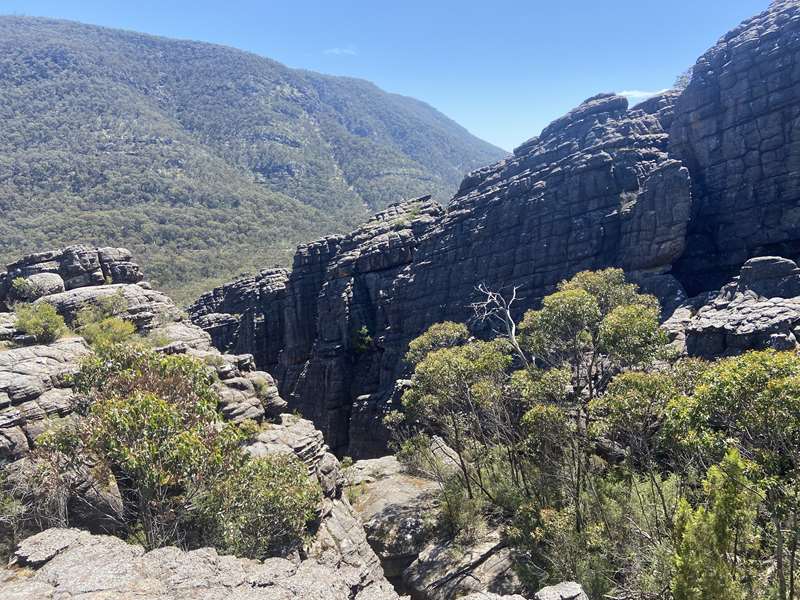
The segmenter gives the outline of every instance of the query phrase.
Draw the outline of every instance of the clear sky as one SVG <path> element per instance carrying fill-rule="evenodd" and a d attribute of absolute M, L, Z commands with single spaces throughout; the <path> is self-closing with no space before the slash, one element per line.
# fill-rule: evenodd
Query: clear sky
<path fill-rule="evenodd" d="M 542 127 L 588 97 L 602 91 L 653 92 L 667 87 L 724 33 L 744 19 L 765 9 L 770 0 L 511 0 L 503 1 L 447 0 L 279 0 L 0 0 L 0 13 L 58 17 L 172 37 L 225 44 L 267 56 L 293 67 L 365 78 L 390 91 L 412 96 L 430 103 L 480 137 L 508 150 L 539 132 Z"/>

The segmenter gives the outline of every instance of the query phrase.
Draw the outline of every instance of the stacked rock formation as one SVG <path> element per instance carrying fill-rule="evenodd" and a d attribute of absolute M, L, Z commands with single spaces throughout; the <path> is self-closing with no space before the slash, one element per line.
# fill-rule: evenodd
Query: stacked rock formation
<path fill-rule="evenodd" d="M 289 404 L 314 420 L 337 453 L 363 457 L 382 455 L 387 440 L 380 419 L 395 399 L 394 385 L 407 371 L 402 359 L 408 342 L 438 320 L 469 320 L 478 285 L 506 292 L 517 286 L 517 313 L 532 307 L 560 281 L 581 270 L 618 266 L 662 300 L 668 315 L 689 296 L 721 287 L 749 257 L 772 255 L 800 258 L 800 140 L 795 122 L 800 114 L 800 1 L 776 0 L 767 10 L 730 32 L 696 62 L 688 85 L 629 108 L 625 98 L 611 94 L 598 94 L 544 129 L 540 135 L 517 148 L 512 157 L 468 175 L 446 211 L 424 199 L 391 207 L 347 237 L 335 236 L 298 248 L 292 272 L 271 271 L 224 286 L 200 298 L 189 310 L 195 322 L 214 333 L 217 345 L 255 354 L 257 365 L 273 374 Z"/>
<path fill-rule="evenodd" d="M 800 332 L 800 269 L 794 261 L 779 257 L 760 257 L 748 260 L 742 267 L 739 274 L 718 291 L 705 293 L 684 301 L 663 325 L 673 336 L 675 345 L 689 355 L 710 358 L 738 354 L 749 349 L 766 349 L 787 350 L 797 348 Z"/>
<path fill-rule="evenodd" d="M 765 12 L 746 21 L 726 35 L 696 62 L 689 87 L 675 100 L 674 121 L 670 130 L 670 152 L 679 157 L 691 173 L 694 201 L 686 250 L 673 271 L 691 294 L 722 286 L 749 257 L 773 254 L 796 258 L 800 255 L 800 130 L 796 125 L 800 112 L 800 6 L 796 0 L 775 0 Z"/>
<path fill-rule="evenodd" d="M 259 434 L 246 448 L 254 457 L 276 452 L 294 454 L 303 461 L 324 492 L 317 532 L 306 550 L 309 560 L 293 564 L 278 558 L 263 564 L 219 556 L 210 548 L 187 553 L 172 548 L 144 554 L 142 549 L 107 536 L 94 536 L 74 530 L 49 530 L 23 543 L 17 555 L 20 564 L 42 569 L 32 578 L 19 577 L 17 571 L 0 578 L 0 596 L 18 598 L 73 598 L 90 590 L 111 598 L 127 598 L 140 592 L 143 598 L 174 598 L 225 597 L 234 592 L 244 598 L 355 598 L 375 600 L 397 600 L 397 596 L 383 575 L 380 562 L 368 544 L 363 527 L 342 494 L 342 479 L 338 461 L 329 451 L 321 432 L 309 421 L 282 412 L 287 408 L 270 374 L 257 370 L 251 354 L 222 354 L 212 346 L 210 335 L 184 318 L 169 297 L 151 289 L 127 250 L 76 247 L 38 254 L 8 266 L 6 297 L 9 302 L 48 302 L 70 323 L 83 308 L 116 293 L 124 299 L 119 317 L 136 323 L 139 333 L 148 335 L 162 353 L 195 355 L 216 372 L 221 412 L 226 419 L 237 421 L 248 419 L 260 424 Z M 33 344 L 0 349 L 0 467 L 11 480 L 25 473 L 26 457 L 52 417 L 69 415 L 77 400 L 68 380 L 79 368 L 81 359 L 92 352 L 82 338 L 72 335 L 51 344 Z M 88 481 L 79 498 L 70 499 L 70 504 L 83 509 L 71 511 L 76 524 L 94 531 L 113 531 L 118 524 L 112 516 L 122 508 L 118 489 L 100 489 Z M 14 314 L 0 311 L 0 336 L 19 345 L 30 342 L 16 331 Z M 42 274 L 57 275 L 64 285 L 41 288 Z M 153 573 L 150 566 L 165 560 L 164 569 Z M 125 265 L 103 260 L 103 256 L 117 257 Z M 183 583 L 173 589 L 172 583 L 179 578 Z M 266 594 L 261 586 L 275 586 Z M 19 292 L 37 292 L 24 297 Z"/>
<path fill-rule="evenodd" d="M 188 552 L 172 547 L 145 552 L 143 548 L 113 537 L 93 535 L 74 529 L 51 529 L 22 541 L 14 556 L 15 566 L 36 570 L 32 573 L 17 569 L 0 573 L 0 587 L 6 600 L 68 600 L 91 597 L 113 600 L 189 600 L 234 598 L 244 600 L 385 600 L 398 597 L 390 592 L 376 594 L 374 589 L 360 588 L 358 570 L 346 567 L 333 568 L 313 558 L 295 562 L 280 558 L 271 558 L 262 562 L 219 555 L 210 547 Z"/>

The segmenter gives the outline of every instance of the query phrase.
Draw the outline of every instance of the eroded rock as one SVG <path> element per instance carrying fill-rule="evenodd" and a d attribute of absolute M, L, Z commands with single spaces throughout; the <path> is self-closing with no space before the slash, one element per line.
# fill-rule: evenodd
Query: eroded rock
<path fill-rule="evenodd" d="M 369 544 L 380 558 L 385 575 L 391 579 L 400 578 L 403 571 L 413 562 L 436 535 L 436 512 L 438 505 L 439 484 L 431 480 L 408 474 L 394 456 L 387 456 L 379 459 L 369 459 L 358 461 L 346 470 L 345 476 L 353 508 L 363 523 Z"/>
<path fill-rule="evenodd" d="M 268 600 L 397 600 L 397 595 L 390 589 L 351 578 L 349 573 L 333 568 L 314 559 L 293 562 L 280 558 L 268 559 L 262 562 L 219 555 L 212 547 L 187 552 L 171 547 L 145 552 L 143 548 L 113 537 L 89 534 L 75 529 L 50 529 L 25 540 L 19 546 L 14 555 L 15 564 L 35 569 L 32 574 L 20 569 L 12 569 L 0 574 L 0 588 L 6 600 L 69 600 L 92 597 L 114 600 L 207 600 L 211 599 Z"/>
<path fill-rule="evenodd" d="M 796 332 L 800 324 L 800 270 L 794 261 L 779 257 L 759 257 L 747 261 L 740 270 L 740 274 L 719 290 L 690 299 L 675 311 L 664 325 L 672 334 L 678 347 L 690 355 L 711 358 L 742 353 L 746 350 L 772 348 L 779 350 L 790 350 L 797 346 Z"/>

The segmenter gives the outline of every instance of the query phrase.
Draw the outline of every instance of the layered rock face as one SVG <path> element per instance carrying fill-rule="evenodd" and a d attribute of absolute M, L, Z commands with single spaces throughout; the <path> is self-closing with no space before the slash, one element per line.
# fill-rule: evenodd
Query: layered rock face
<path fill-rule="evenodd" d="M 796 259 L 800 256 L 800 129 L 797 125 L 800 109 L 800 10 L 797 0 L 775 0 L 767 11 L 745 22 L 727 34 L 696 62 L 690 84 L 676 101 L 674 122 L 670 131 L 670 151 L 682 160 L 692 174 L 694 204 L 686 251 L 675 267 L 675 272 L 691 293 L 718 287 L 727 281 L 749 257 L 774 253 Z"/>
<path fill-rule="evenodd" d="M 77 245 L 58 250 L 42 252 L 26 256 L 7 266 L 7 271 L 0 275 L 0 301 L 5 304 L 9 301 L 32 301 L 42 296 L 88 286 L 136 283 L 143 279 L 143 275 L 138 265 L 132 262 L 132 254 L 124 248 L 93 248 Z"/>
<path fill-rule="evenodd" d="M 665 318 L 689 296 L 721 287 L 749 257 L 777 254 L 796 259 L 800 242 L 800 149 L 794 124 L 800 114 L 800 1 L 778 1 L 762 14 L 740 25 L 699 60 L 686 90 L 669 92 L 629 109 L 626 99 L 609 93 L 594 96 L 515 150 L 512 157 L 468 175 L 445 211 L 423 199 L 389 208 L 349 236 L 336 236 L 298 248 L 292 273 L 270 271 L 220 288 L 200 299 L 189 311 L 196 323 L 215 334 L 218 345 L 254 353 L 259 367 L 275 375 L 282 395 L 321 429 L 335 452 L 364 458 L 383 454 L 387 438 L 380 419 L 397 401 L 395 382 L 408 374 L 402 359 L 409 341 L 437 321 L 470 319 L 479 284 L 507 294 L 517 288 L 517 317 L 553 290 L 558 282 L 581 270 L 618 266 L 663 302 Z"/>
<path fill-rule="evenodd" d="M 346 569 L 335 569 L 313 558 L 295 562 L 280 558 L 271 558 L 262 562 L 219 555 L 211 547 L 188 552 L 172 547 L 145 552 L 143 548 L 113 537 L 92 535 L 75 529 L 51 529 L 22 541 L 14 556 L 15 565 L 34 569 L 33 573 L 17 570 L 0 572 L 0 587 L 6 600 L 69 600 L 88 597 L 121 600 L 136 598 L 142 600 L 202 600 L 235 598 L 241 600 L 389 600 L 398 598 L 393 594 L 358 587 L 358 574 Z"/>

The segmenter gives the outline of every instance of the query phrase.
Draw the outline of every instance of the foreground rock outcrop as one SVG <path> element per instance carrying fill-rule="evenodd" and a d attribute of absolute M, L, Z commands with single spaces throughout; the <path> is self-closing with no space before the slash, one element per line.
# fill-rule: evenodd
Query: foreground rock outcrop
<path fill-rule="evenodd" d="M 258 600 L 391 600 L 398 597 L 390 591 L 383 592 L 360 587 L 359 573 L 341 567 L 334 569 L 314 559 L 293 562 L 282 558 L 271 558 L 262 562 L 220 555 L 210 547 L 188 552 L 172 547 L 145 552 L 141 546 L 129 544 L 119 538 L 92 535 L 75 529 L 51 529 L 24 540 L 14 553 L 12 570 L 0 570 L 0 589 L 5 600 L 70 600 L 90 597 L 111 600 L 200 600 L 221 599 Z"/>
<path fill-rule="evenodd" d="M 369 544 L 380 558 L 386 575 L 395 586 L 415 599 L 434 600 L 447 600 L 475 592 L 514 594 L 525 590 L 515 571 L 514 556 L 497 531 L 490 531 L 471 543 L 456 542 L 440 530 L 436 519 L 440 487 L 437 482 L 408 472 L 392 455 L 380 458 L 357 461 L 345 471 L 347 491 L 355 511 L 363 522 Z"/>
<path fill-rule="evenodd" d="M 257 370 L 252 354 L 223 354 L 212 347 L 210 335 L 184 318 L 169 297 L 151 289 L 126 250 L 76 247 L 37 254 L 14 263 L 0 281 L 12 281 L 7 292 L 17 302 L 48 302 L 71 324 L 80 310 L 114 294 L 122 297 L 118 316 L 131 322 L 161 353 L 194 355 L 216 372 L 222 417 L 234 421 L 251 420 L 261 425 L 258 434 L 246 448 L 254 457 L 272 453 L 291 453 L 301 459 L 322 490 L 324 499 L 319 509 L 319 525 L 304 551 L 306 561 L 291 563 L 280 558 L 262 563 L 218 556 L 212 548 L 187 553 L 173 548 L 146 553 L 113 537 L 95 536 L 76 530 L 50 530 L 24 541 L 17 553 L 18 565 L 38 569 L 33 576 L 18 570 L 0 577 L 0 595 L 4 598 L 79 598 L 90 592 L 110 598 L 287 598 L 397 599 L 397 595 L 382 573 L 380 560 L 371 549 L 360 521 L 342 495 L 342 478 L 339 462 L 329 451 L 322 434 L 310 421 L 285 413 L 286 405 L 269 373 Z M 79 370 L 81 359 L 92 352 L 83 339 L 74 334 L 50 344 L 34 344 L 17 330 L 13 313 L 0 311 L 0 336 L 14 347 L 0 349 L 0 468 L 12 483 L 15 477 L 24 476 L 27 455 L 53 418 L 71 415 L 78 400 L 69 378 Z M 71 512 L 76 524 L 94 531 L 114 531 L 118 523 L 112 516 L 122 508 L 118 490 L 99 488 L 88 474 L 86 484 L 69 503 L 83 508 Z M 83 269 L 64 286 L 41 287 L 40 273 L 78 273 L 62 267 L 67 260 Z M 125 257 L 124 266 L 108 267 L 111 280 L 105 278 L 102 256 Z M 114 272 L 135 273 L 116 283 Z M 18 292 L 38 291 L 23 298 Z"/>
<path fill-rule="evenodd" d="M 686 89 L 669 92 L 630 108 L 625 98 L 611 94 L 598 94 L 544 129 L 540 135 L 517 148 L 512 157 L 467 175 L 446 211 L 424 198 L 391 207 L 348 236 L 335 236 L 299 247 L 291 271 L 271 270 L 221 287 L 200 298 L 189 310 L 193 321 L 211 333 L 217 347 L 254 354 L 258 366 L 276 376 L 282 397 L 321 428 L 334 452 L 363 458 L 384 454 L 387 437 L 380 420 L 396 401 L 395 382 L 407 372 L 402 359 L 408 342 L 437 320 L 468 320 L 478 285 L 507 292 L 517 287 L 516 314 L 532 307 L 559 282 L 580 270 L 618 266 L 662 300 L 668 315 L 688 297 L 720 288 L 748 258 L 771 255 L 800 258 L 800 144 L 795 123 L 800 113 L 800 1 L 776 0 L 767 10 L 731 31 L 697 61 Z"/>
<path fill-rule="evenodd" d="M 345 471 L 347 494 L 356 513 L 363 523 L 369 544 L 380 558 L 385 576 L 403 588 L 403 573 L 436 536 L 436 513 L 439 503 L 439 484 L 429 479 L 408 473 L 395 457 L 388 456 L 377 459 L 367 459 L 359 461 Z"/>

